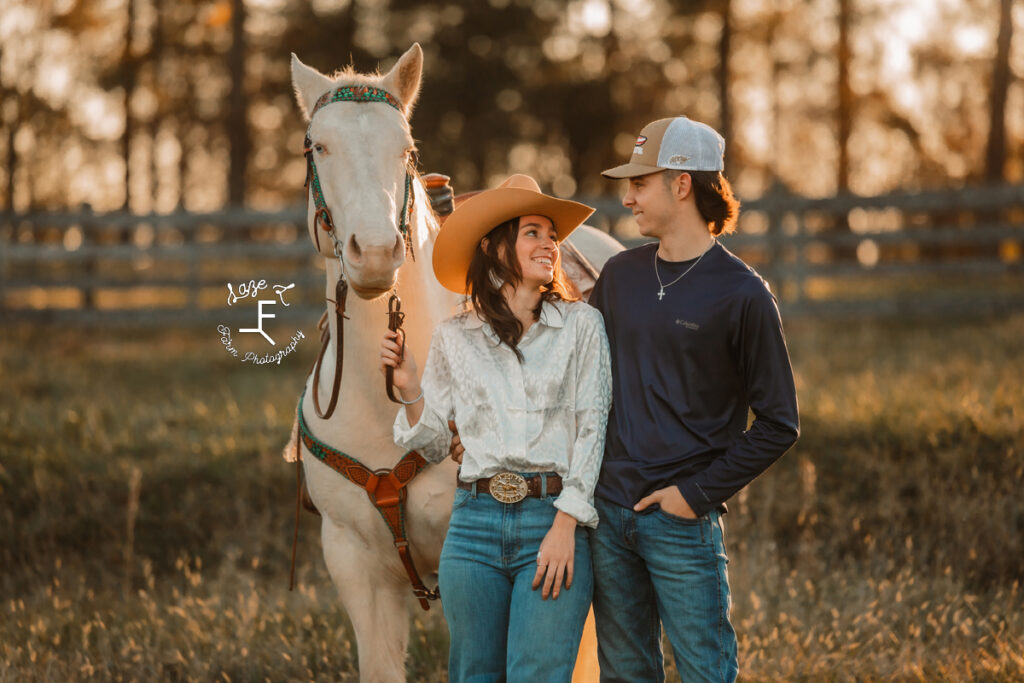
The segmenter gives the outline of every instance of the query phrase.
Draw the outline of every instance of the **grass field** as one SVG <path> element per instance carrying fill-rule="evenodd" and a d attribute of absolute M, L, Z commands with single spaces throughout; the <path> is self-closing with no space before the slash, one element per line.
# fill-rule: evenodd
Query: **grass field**
<path fill-rule="evenodd" d="M 287 592 L 295 473 L 280 457 L 301 383 L 315 352 L 310 323 L 306 341 L 280 365 L 254 367 L 227 356 L 214 329 L 175 332 L 4 327 L 0 333 L 0 681 L 135 680 L 356 680 L 355 642 L 320 559 L 317 521 L 306 514 L 299 549 L 299 590 Z M 795 449 L 731 503 L 727 519 L 734 622 L 740 635 L 740 664 L 745 680 L 1021 680 L 1024 676 L 1024 315 L 1001 321 L 790 323 L 788 332 L 801 402 L 803 435 Z M 409 665 L 410 680 L 443 681 L 448 637 L 437 609 L 426 615 L 416 610 Z"/>

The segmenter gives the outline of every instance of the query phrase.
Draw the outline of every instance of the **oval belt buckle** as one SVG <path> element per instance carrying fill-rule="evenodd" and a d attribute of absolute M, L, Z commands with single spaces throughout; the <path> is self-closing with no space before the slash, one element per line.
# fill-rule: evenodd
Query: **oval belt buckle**
<path fill-rule="evenodd" d="M 510 472 L 502 472 L 491 477 L 489 487 L 491 496 L 500 502 L 508 504 L 516 503 L 524 499 L 528 493 L 528 486 L 525 478 L 518 473 Z"/>

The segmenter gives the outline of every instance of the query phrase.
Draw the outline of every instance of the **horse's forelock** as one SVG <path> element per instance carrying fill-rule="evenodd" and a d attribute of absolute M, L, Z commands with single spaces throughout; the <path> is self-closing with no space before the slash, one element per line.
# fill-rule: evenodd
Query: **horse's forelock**
<path fill-rule="evenodd" d="M 358 72 L 352 64 L 338 69 L 329 77 L 334 81 L 336 86 L 347 85 L 379 85 L 384 75 L 378 71 L 371 73 Z"/>
<path fill-rule="evenodd" d="M 347 86 L 364 87 L 381 87 L 385 75 L 381 74 L 379 70 L 373 73 L 363 73 L 356 71 L 354 66 L 350 65 L 336 70 L 330 77 L 332 81 L 331 91 L 337 88 Z M 403 126 L 407 132 L 412 131 L 404 112 L 403 113 Z M 404 107 L 405 103 L 401 101 L 397 93 L 389 91 L 391 95 L 397 99 Z"/>

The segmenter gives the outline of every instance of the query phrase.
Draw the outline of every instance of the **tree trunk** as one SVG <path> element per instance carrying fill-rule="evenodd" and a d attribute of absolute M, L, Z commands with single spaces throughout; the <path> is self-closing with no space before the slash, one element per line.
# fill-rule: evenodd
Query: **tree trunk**
<path fill-rule="evenodd" d="M 1013 0 L 1000 0 L 1000 22 L 997 40 L 997 53 L 994 62 L 990 98 L 990 126 L 986 152 L 984 177 L 987 182 L 1000 183 L 1005 181 L 1004 171 L 1006 154 L 1005 131 L 1005 112 L 1010 76 L 1009 57 L 1013 26 L 1011 11 Z"/>
<path fill-rule="evenodd" d="M 722 30 L 719 45 L 719 71 L 720 133 L 726 141 L 725 154 L 725 169 L 735 174 L 733 166 L 735 155 L 733 151 L 732 124 L 732 114 L 729 96 L 730 82 L 729 58 L 731 50 L 732 27 L 731 20 L 731 0 L 724 0 L 721 11 L 722 23 Z"/>
<path fill-rule="evenodd" d="M 182 67 L 182 76 L 186 81 L 183 100 L 175 117 L 176 133 L 180 148 L 178 163 L 178 195 L 177 210 L 187 210 L 186 196 L 188 189 L 188 171 L 189 139 L 192 128 L 192 120 L 189 115 L 194 111 L 194 87 L 191 73 L 187 67 Z"/>
<path fill-rule="evenodd" d="M 7 209 L 12 212 L 14 211 L 15 191 L 15 179 L 18 167 L 18 155 L 15 146 L 15 140 L 18 129 L 18 118 L 17 104 L 12 104 L 17 93 L 4 89 L 4 107 L 10 107 L 15 110 L 12 116 L 5 111 L 7 130 L 7 164 L 7 185 L 6 189 Z"/>
<path fill-rule="evenodd" d="M 849 35 L 850 13 L 852 0 L 839 0 L 838 19 L 839 36 L 837 50 L 838 72 L 838 109 L 837 113 L 838 143 L 837 194 L 849 192 L 849 167 L 848 144 L 852 128 L 852 117 L 853 97 L 849 82 L 849 65 L 851 58 Z"/>
<path fill-rule="evenodd" d="M 163 0 L 152 0 L 153 8 L 155 15 L 150 56 L 150 69 L 152 84 L 157 100 L 157 107 L 149 123 L 149 133 L 151 142 L 150 167 L 150 183 L 151 211 L 156 212 L 160 186 L 160 170 L 158 160 L 158 141 L 160 126 L 163 119 L 165 97 L 162 91 L 163 86 L 162 75 L 162 61 L 164 44 L 163 39 Z"/>
<path fill-rule="evenodd" d="M 232 0 L 232 29 L 233 39 L 228 61 L 231 80 L 231 87 L 228 123 L 228 134 L 230 146 L 229 203 L 233 206 L 240 206 L 244 203 L 246 186 L 246 168 L 249 151 L 249 142 L 247 130 L 245 88 L 245 7 L 244 0 Z"/>
<path fill-rule="evenodd" d="M 131 165 L 130 161 L 134 123 L 131 110 L 131 103 L 136 83 L 136 67 L 132 49 L 132 40 L 135 22 L 135 0 L 127 0 L 127 17 L 125 33 L 124 49 L 121 61 L 123 72 L 125 126 L 122 141 L 122 154 L 124 165 L 124 198 L 123 209 L 127 211 L 130 207 L 130 197 Z"/>

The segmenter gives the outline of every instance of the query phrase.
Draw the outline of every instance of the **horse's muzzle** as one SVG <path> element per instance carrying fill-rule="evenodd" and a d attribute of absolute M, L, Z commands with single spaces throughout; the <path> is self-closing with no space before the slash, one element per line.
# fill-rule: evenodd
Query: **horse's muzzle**
<path fill-rule="evenodd" d="M 397 279 L 393 279 L 390 283 L 385 286 L 363 286 L 350 279 L 349 283 L 352 291 L 362 299 L 369 300 L 375 299 L 387 293 L 393 289 Z"/>

